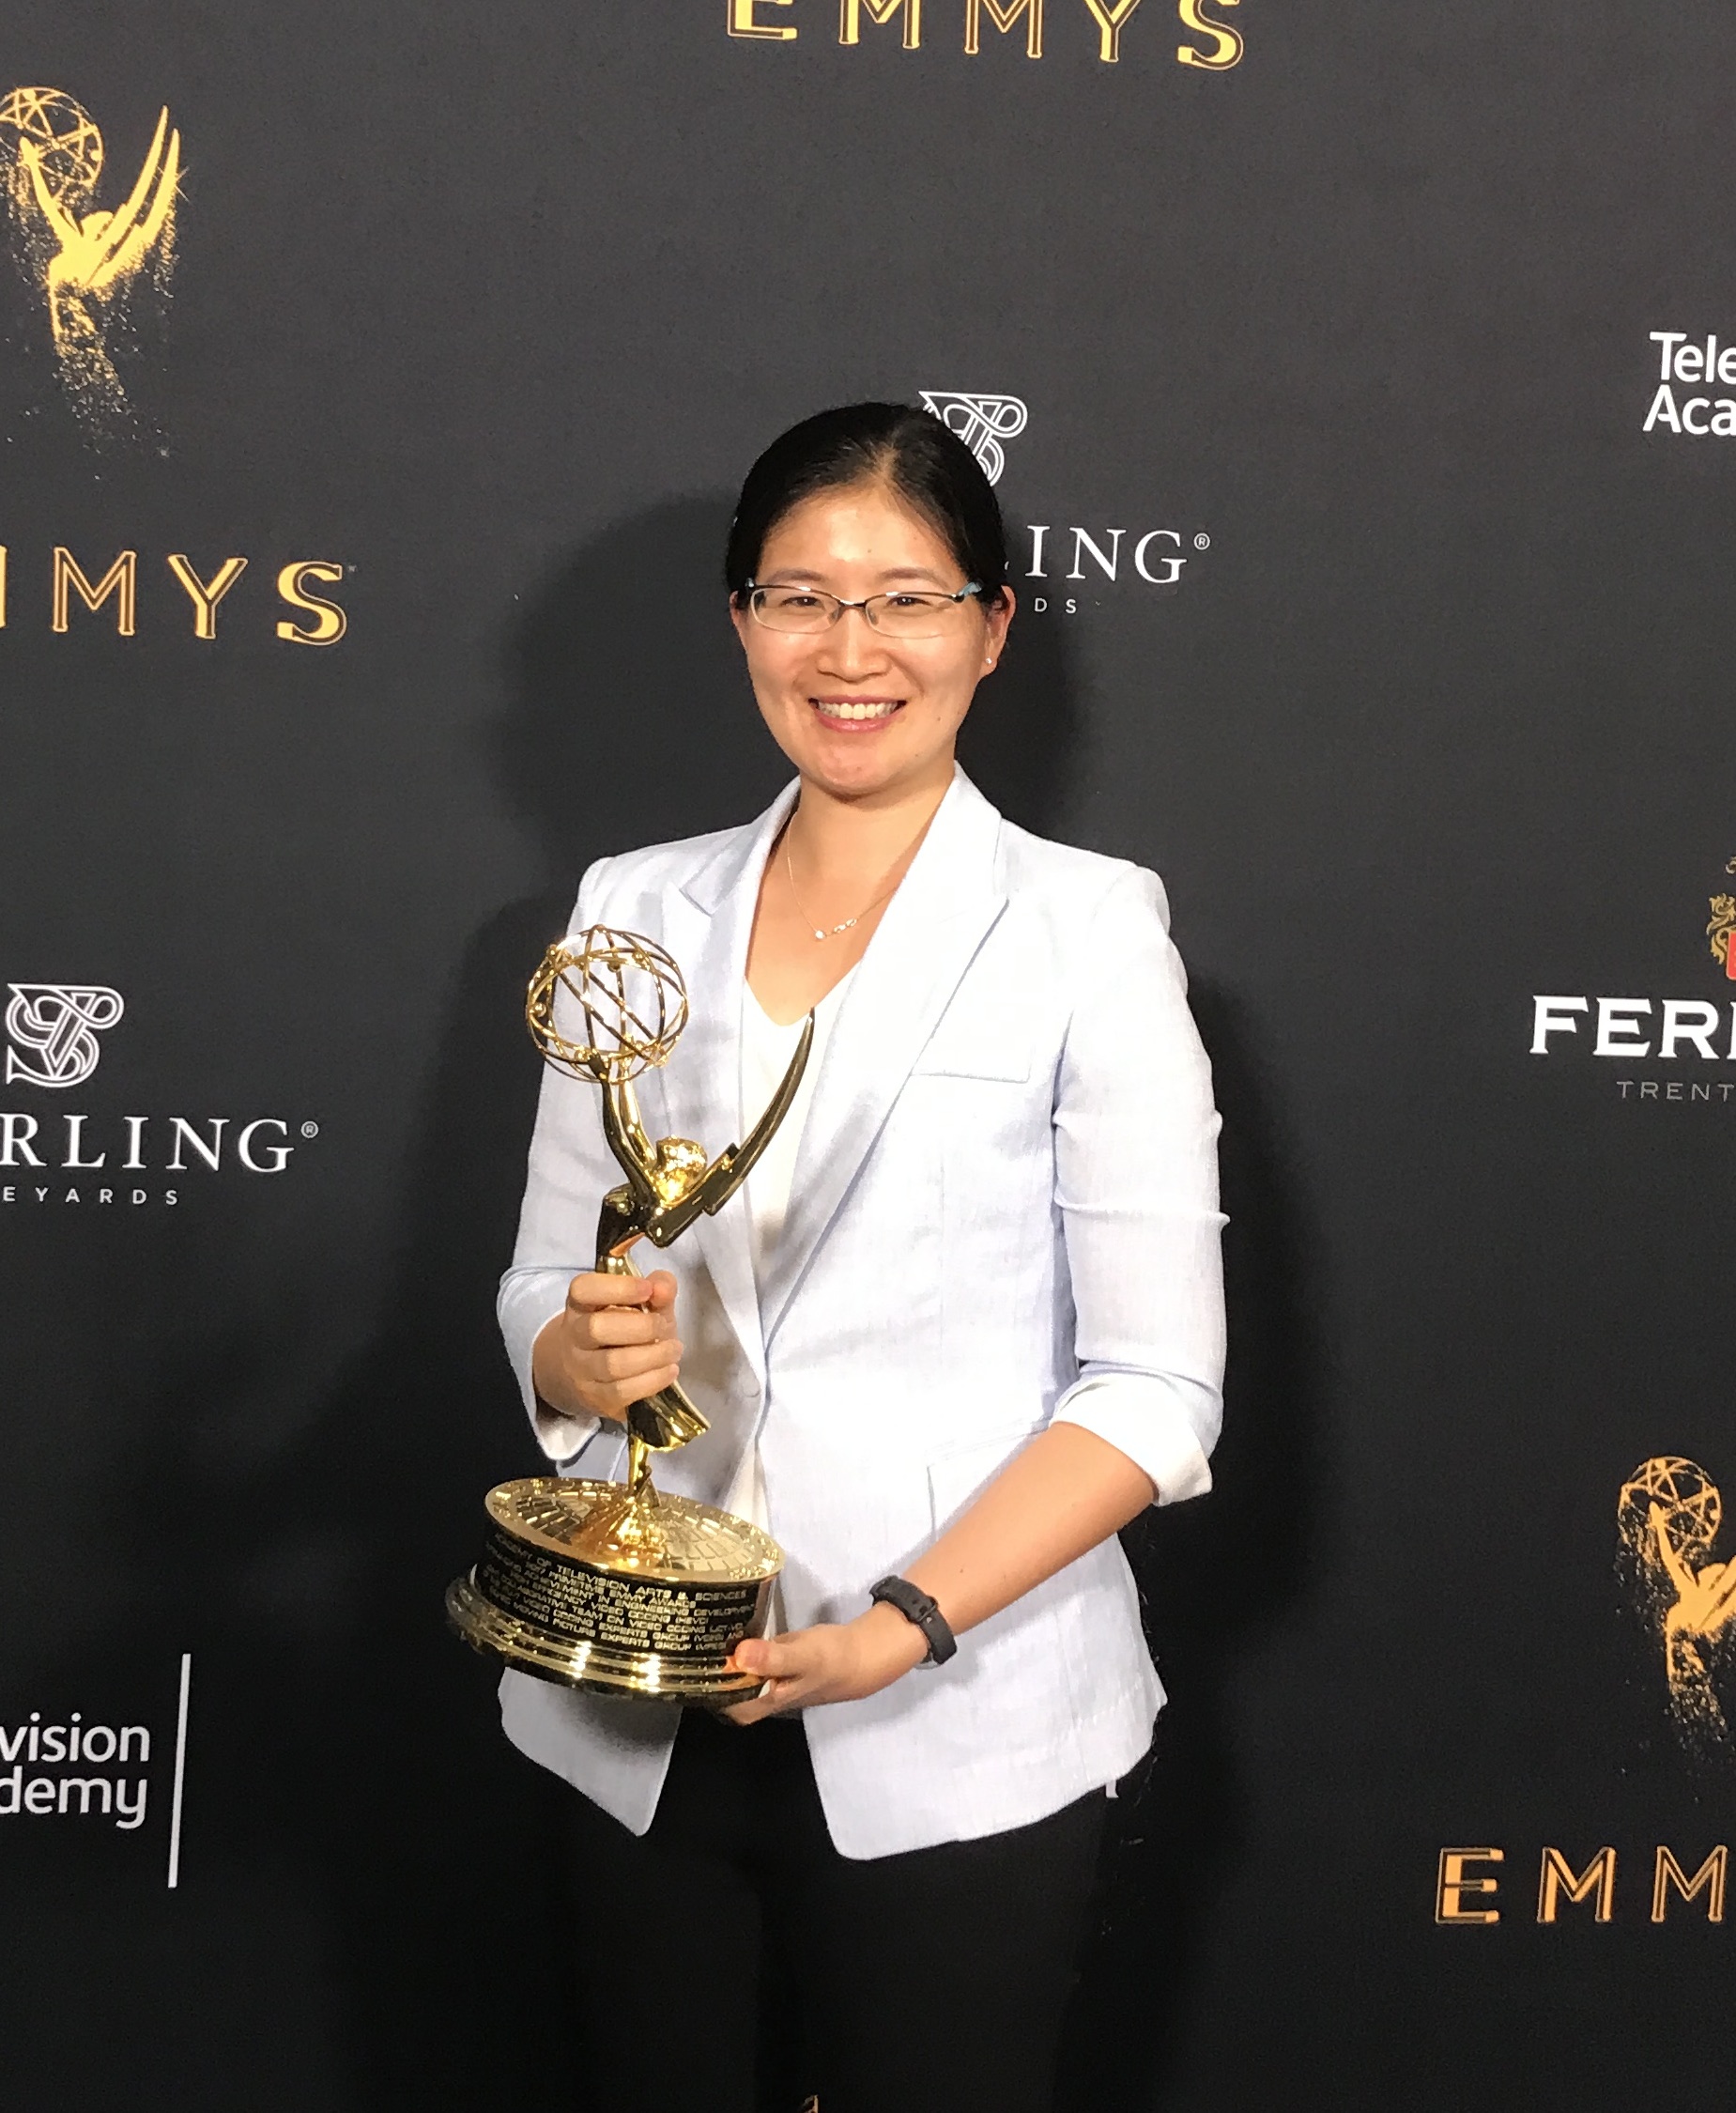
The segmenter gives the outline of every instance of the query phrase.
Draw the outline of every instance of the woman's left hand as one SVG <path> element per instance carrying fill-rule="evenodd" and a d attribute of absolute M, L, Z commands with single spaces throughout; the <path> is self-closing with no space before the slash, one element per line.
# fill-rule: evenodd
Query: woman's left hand
<path fill-rule="evenodd" d="M 928 1653 L 924 1633 L 890 1606 L 878 1603 L 850 1623 L 819 1625 L 770 1639 L 749 1639 L 736 1647 L 732 1662 L 742 1671 L 758 1675 L 769 1685 L 760 1695 L 730 1707 L 723 1714 L 742 1726 L 791 1709 L 864 1698 L 878 1692 L 915 1666 Z"/>

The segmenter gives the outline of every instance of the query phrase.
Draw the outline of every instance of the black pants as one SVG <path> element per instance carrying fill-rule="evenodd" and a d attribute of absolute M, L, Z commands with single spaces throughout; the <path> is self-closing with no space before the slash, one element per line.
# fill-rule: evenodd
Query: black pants
<path fill-rule="evenodd" d="M 640 1840 L 585 1800 L 576 1800 L 577 1922 L 582 2019 L 572 2051 L 578 2113 L 796 2113 L 811 2093 L 822 2113 L 1051 2113 L 1060 2029 L 1089 1906 L 1107 1800 L 1099 1791 L 1041 1821 L 1003 1834 L 860 1862 L 840 1857 L 828 1838 L 800 1721 L 777 1719 L 741 1730 L 693 1710 L 685 1713 L 653 1828 Z"/>

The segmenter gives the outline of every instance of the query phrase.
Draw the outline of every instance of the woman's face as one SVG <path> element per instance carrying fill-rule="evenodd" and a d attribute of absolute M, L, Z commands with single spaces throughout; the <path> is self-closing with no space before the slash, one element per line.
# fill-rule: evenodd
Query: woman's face
<path fill-rule="evenodd" d="M 777 632 L 760 624 L 745 607 L 731 609 L 760 708 L 774 737 L 804 779 L 841 800 L 927 790 L 950 779 L 955 739 L 979 680 L 998 660 L 1013 607 L 1010 592 L 1000 608 L 985 611 L 975 595 L 950 613 L 941 636 L 914 640 L 886 636 L 868 625 L 862 609 L 846 609 L 830 628 L 814 634 Z M 957 592 L 967 579 L 943 537 L 881 484 L 822 490 L 783 516 L 767 537 L 755 576 L 756 585 L 810 585 L 849 602 L 900 590 Z"/>

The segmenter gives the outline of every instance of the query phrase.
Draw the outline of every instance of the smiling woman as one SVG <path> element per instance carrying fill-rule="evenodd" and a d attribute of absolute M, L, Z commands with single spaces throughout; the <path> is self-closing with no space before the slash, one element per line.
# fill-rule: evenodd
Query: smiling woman
<path fill-rule="evenodd" d="M 935 758 L 968 709 L 976 683 L 997 658 L 1014 609 L 999 508 L 969 453 L 932 417 L 892 407 L 879 449 L 861 445 L 862 415 L 827 413 L 796 428 L 755 464 L 732 525 L 725 567 L 734 615 L 762 708 L 770 712 L 781 691 L 830 722 L 890 714 L 914 702 L 904 741 L 875 766 L 882 782 Z M 875 678 L 874 694 L 854 698 L 849 691 L 856 671 Z M 960 455 L 976 473 L 960 477 Z"/>
<path fill-rule="evenodd" d="M 903 407 L 863 406 L 809 419 L 774 444 L 749 472 L 726 551 L 726 579 L 758 704 L 774 737 L 801 775 L 802 793 L 760 895 L 747 977 L 774 1021 L 791 1021 L 807 1012 L 860 959 L 952 780 L 957 736 L 980 680 L 996 666 L 1015 608 L 998 506 L 973 455 L 937 419 Z M 813 942 L 840 940 L 816 955 Z"/>
<path fill-rule="evenodd" d="M 646 1118 L 709 1137 L 761 1104 L 807 1016 L 815 1034 L 800 1093 L 741 1197 L 694 1230 L 696 1264 L 676 1280 L 598 1275 L 583 1265 L 597 1196 L 615 1178 L 588 1094 L 552 1073 L 545 1084 L 515 1261 L 501 1286 L 500 1319 L 540 1442 L 569 1472 L 619 1473 L 625 1411 L 682 1377 L 712 1420 L 660 1479 L 768 1526 L 787 1552 L 776 1630 L 738 1645 L 734 1660 L 763 1686 L 722 1719 L 505 1676 L 504 1720 L 517 1745 L 585 1793 L 576 1822 L 588 1924 L 611 1939 L 585 1977 L 593 2107 L 745 2113 L 818 2093 L 824 2113 L 1040 2113 L 1051 2105 L 1064 2005 L 1091 1891 L 1107 1788 L 1145 1752 L 1161 1699 L 1116 1531 L 1142 1510 L 1209 1488 L 1223 1355 L 1213 1100 L 1155 875 L 1034 837 L 1001 819 L 957 768 L 955 739 L 1014 617 L 1000 514 L 978 463 L 935 418 L 871 403 L 812 417 L 773 443 L 747 476 L 726 556 L 730 608 L 760 710 L 797 777 L 766 814 L 742 829 L 602 861 L 584 876 L 575 918 L 652 935 L 684 964 L 706 1060 L 679 1080 L 648 1073 Z M 634 1970 L 694 1908 L 730 1936 L 679 1989 L 684 2032 L 671 2033 L 663 1982 Z"/>

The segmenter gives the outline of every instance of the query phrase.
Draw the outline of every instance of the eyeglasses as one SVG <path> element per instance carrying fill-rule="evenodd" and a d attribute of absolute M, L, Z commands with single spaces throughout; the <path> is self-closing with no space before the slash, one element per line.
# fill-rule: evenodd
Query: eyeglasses
<path fill-rule="evenodd" d="M 849 601 L 807 585 L 760 586 L 749 580 L 744 593 L 750 611 L 757 623 L 776 632 L 813 635 L 825 632 L 837 624 L 846 609 L 859 609 L 869 625 L 883 635 L 908 640 L 934 639 L 959 629 L 969 597 L 981 595 L 981 584 L 973 581 L 955 593 L 901 590 Z"/>

